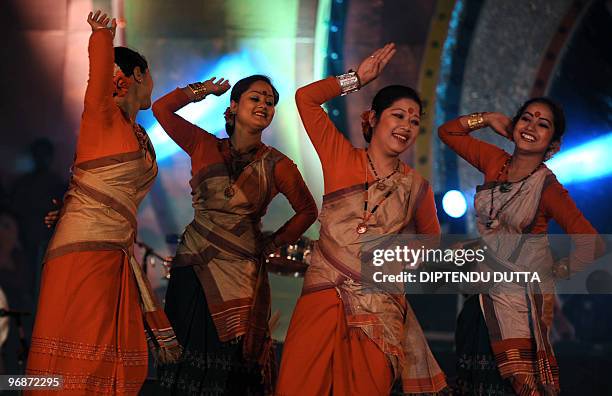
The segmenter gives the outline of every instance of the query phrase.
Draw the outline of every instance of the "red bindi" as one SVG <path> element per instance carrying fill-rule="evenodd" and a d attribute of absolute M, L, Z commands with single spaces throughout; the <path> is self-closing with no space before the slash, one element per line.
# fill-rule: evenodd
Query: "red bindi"
<path fill-rule="evenodd" d="M 536 117 L 540 117 L 541 113 L 538 111 L 536 111 L 535 114 Z"/>
<path fill-rule="evenodd" d="M 409 108 L 408 111 L 410 114 L 414 113 L 414 109 L 413 108 Z"/>

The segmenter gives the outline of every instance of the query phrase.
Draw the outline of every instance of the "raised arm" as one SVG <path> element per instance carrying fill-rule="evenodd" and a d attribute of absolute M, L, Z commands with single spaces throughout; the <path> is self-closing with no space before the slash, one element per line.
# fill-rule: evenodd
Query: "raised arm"
<path fill-rule="evenodd" d="M 340 161 L 345 158 L 355 149 L 352 145 L 335 126 L 321 106 L 324 103 L 340 95 L 341 91 L 338 81 L 335 77 L 329 77 L 326 79 L 312 83 L 297 90 L 295 97 L 296 103 L 303 125 L 321 161 L 324 174 L 328 173 L 328 170 L 333 167 L 336 161 Z"/>
<path fill-rule="evenodd" d="M 115 19 L 110 20 L 106 14 L 100 15 L 101 11 L 98 10 L 95 14 L 89 13 L 87 21 L 92 28 L 92 33 L 90 37 L 88 48 L 89 58 L 89 78 L 85 95 L 84 108 L 84 118 L 103 118 L 110 119 L 112 112 L 116 107 L 113 100 L 113 87 L 114 57 L 113 40 L 117 24 Z"/>
<path fill-rule="evenodd" d="M 482 172 L 485 173 L 491 164 L 498 163 L 500 158 L 508 155 L 505 151 L 498 147 L 473 137 L 469 134 L 474 130 L 488 126 L 501 135 L 507 138 L 511 136 L 506 130 L 510 122 L 509 118 L 499 113 L 481 113 L 483 117 L 481 124 L 476 124 L 474 129 L 469 127 L 468 121 L 471 116 L 463 116 L 445 123 L 438 128 L 438 133 L 441 140 L 460 156 Z"/>
<path fill-rule="evenodd" d="M 175 113 L 177 111 L 188 104 L 197 101 L 203 100 L 207 95 L 212 94 L 219 96 L 226 92 L 230 88 L 229 81 L 222 79 L 216 82 L 214 77 L 202 83 L 191 84 L 183 88 L 178 88 L 162 97 L 155 102 L 152 107 L 153 114 L 168 135 L 186 152 L 191 156 L 194 151 L 199 138 L 208 136 L 212 138 L 214 137 L 203 129 L 191 123 Z"/>
<path fill-rule="evenodd" d="M 339 162 L 343 163 L 351 152 L 355 149 L 352 145 L 335 126 L 325 111 L 321 108 L 322 104 L 344 93 L 348 93 L 366 85 L 378 76 L 395 53 L 394 44 L 388 44 L 373 53 L 362 61 L 356 73 L 352 71 L 354 82 L 358 83 L 353 87 L 350 78 L 343 81 L 347 82 L 343 89 L 337 77 L 332 77 L 312 83 L 299 89 L 295 97 L 298 110 L 305 128 L 322 164 L 324 176 Z"/>

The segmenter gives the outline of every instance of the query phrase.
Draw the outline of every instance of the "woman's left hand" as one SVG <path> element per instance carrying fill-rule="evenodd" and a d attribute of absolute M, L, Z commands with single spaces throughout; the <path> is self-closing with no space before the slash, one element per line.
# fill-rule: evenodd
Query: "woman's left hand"
<path fill-rule="evenodd" d="M 556 279 L 562 280 L 566 280 L 570 278 L 570 274 L 569 259 L 567 258 L 563 258 L 553 264 L 553 266 L 552 271 L 555 278 Z"/>
<path fill-rule="evenodd" d="M 362 87 L 366 85 L 378 77 L 384 68 L 396 52 L 395 45 L 394 43 L 390 43 L 379 49 L 363 60 L 359 66 L 356 72 Z"/>

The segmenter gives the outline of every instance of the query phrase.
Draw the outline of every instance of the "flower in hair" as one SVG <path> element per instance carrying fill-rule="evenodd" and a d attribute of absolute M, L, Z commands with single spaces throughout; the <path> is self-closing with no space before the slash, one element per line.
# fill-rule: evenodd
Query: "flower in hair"
<path fill-rule="evenodd" d="M 227 107 L 224 113 L 224 118 L 226 123 L 228 124 L 232 124 L 234 120 L 233 121 L 233 116 L 235 115 L 230 109 L 230 107 Z"/>
<path fill-rule="evenodd" d="M 369 133 L 371 129 L 370 120 L 370 116 L 371 110 L 367 110 L 361 113 L 361 121 L 362 131 L 365 135 L 365 133 Z"/>
<path fill-rule="evenodd" d="M 114 91 L 113 96 L 123 97 L 127 95 L 130 84 L 130 80 L 124 75 L 119 66 L 115 64 L 114 67 L 113 83 Z"/>

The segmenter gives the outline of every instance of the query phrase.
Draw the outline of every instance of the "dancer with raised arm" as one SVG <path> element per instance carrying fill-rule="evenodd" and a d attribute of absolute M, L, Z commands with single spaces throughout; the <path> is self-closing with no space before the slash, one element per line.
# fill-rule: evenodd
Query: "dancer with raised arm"
<path fill-rule="evenodd" d="M 321 105 L 335 97 L 356 91 L 376 78 L 395 53 L 394 44 L 388 44 L 362 61 L 357 71 L 315 82 L 299 89 L 296 94 L 296 102 L 304 126 L 322 163 L 325 193 L 319 220 L 321 224 L 320 234 L 305 277 L 302 293 L 293 314 L 284 346 L 277 395 L 388 395 L 396 379 L 401 378 L 404 391 L 408 393 L 436 393 L 446 388 L 445 377 L 431 353 L 419 324 L 403 293 L 388 293 L 362 274 L 362 250 L 364 242 L 371 238 L 382 238 L 402 233 L 436 235 L 440 233 L 432 189 L 427 181 L 399 159 L 399 155 L 412 146 L 418 134 L 422 107 L 418 94 L 411 88 L 399 85 L 388 86 L 380 90 L 373 99 L 371 108 L 362 115 L 363 134 L 369 145 L 367 149 L 355 148 L 333 124 Z"/>
<path fill-rule="evenodd" d="M 268 322 L 270 318 L 270 293 L 264 257 L 284 244 L 295 242 L 315 220 L 317 215 L 316 204 L 295 164 L 283 154 L 261 141 L 262 134 L 272 121 L 279 96 L 268 77 L 254 74 L 237 82 L 230 95 L 230 105 L 225 113 L 228 138 L 221 139 L 180 117 L 175 112 L 190 103 L 200 101 L 211 95 L 220 96 L 230 88 L 229 81 L 214 78 L 175 90 L 156 101 L 153 106 L 154 114 L 169 136 L 190 156 L 192 173 L 191 185 L 195 218 L 186 228 L 174 259 L 166 300 L 166 311 L 177 332 L 178 339 L 185 348 L 181 360 L 176 364 L 160 367 L 159 377 L 161 385 L 172 394 L 199 394 L 258 395 L 271 392 L 273 385 L 273 353 Z M 285 195 L 296 214 L 267 239 L 261 233 L 261 220 L 270 202 L 279 193 Z"/>
<path fill-rule="evenodd" d="M 136 217 L 138 207 L 151 187 L 157 174 L 154 149 L 143 128 L 135 122 L 138 111 L 150 108 L 153 83 L 146 60 L 135 51 L 122 47 L 112 48 L 117 22 L 98 11 L 88 15 L 87 22 L 93 27 L 89 43 L 89 76 L 71 180 L 56 227 L 45 257 L 38 308 L 27 367 L 27 374 L 42 376 L 58 375 L 63 377 L 62 394 L 137 394 L 146 377 L 148 366 L 147 339 L 160 361 L 172 361 L 180 355 L 180 348 L 164 313 L 157 305 L 147 280 L 133 254 L 133 246 L 137 229 Z"/>
<path fill-rule="evenodd" d="M 537 271 L 542 283 L 499 283 L 486 293 L 471 296 L 466 302 L 458 320 L 456 339 L 458 362 L 458 388 L 461 394 L 471 395 L 500 394 L 535 395 L 554 395 L 559 393 L 559 371 L 549 339 L 554 307 L 554 277 L 568 277 L 569 269 L 578 270 L 594 260 L 599 250 L 597 232 L 585 218 L 567 192 L 544 163 L 560 149 L 561 139 L 565 131 L 565 116 L 562 108 L 549 98 L 542 97 L 526 100 L 512 119 L 500 113 L 488 112 L 462 116 L 439 127 L 439 137 L 455 152 L 484 174 L 484 184 L 478 187 L 474 203 L 476 211 L 478 231 L 487 248 L 487 264 L 503 271 Z M 576 248 L 569 258 L 554 262 L 546 236 L 548 224 L 552 218 L 575 240 Z M 514 142 L 514 152 L 510 154 L 495 146 L 470 136 L 471 132 L 488 126 L 502 136 Z"/>

